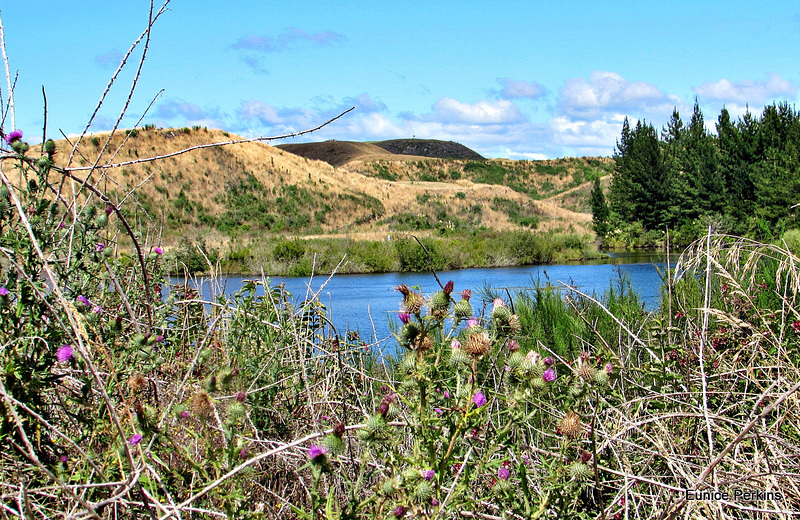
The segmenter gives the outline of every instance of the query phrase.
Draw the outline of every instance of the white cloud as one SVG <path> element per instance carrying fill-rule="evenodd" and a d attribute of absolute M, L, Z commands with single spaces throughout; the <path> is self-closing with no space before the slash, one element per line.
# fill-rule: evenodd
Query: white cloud
<path fill-rule="evenodd" d="M 278 108 L 263 102 L 256 100 L 243 101 L 238 113 L 239 118 L 248 121 L 258 121 L 262 126 L 271 127 L 281 133 L 287 133 L 302 130 L 316 126 L 321 123 L 317 114 L 307 110 L 292 108 Z"/>
<path fill-rule="evenodd" d="M 159 118 L 172 119 L 178 116 L 182 116 L 188 120 L 197 120 L 206 118 L 207 114 L 204 110 L 194 103 L 174 99 L 162 101 L 157 107 L 154 115 Z"/>
<path fill-rule="evenodd" d="M 312 46 L 321 47 L 343 42 L 347 40 L 346 36 L 330 31 L 321 31 L 312 33 L 308 33 L 298 28 L 290 27 L 277 36 L 271 36 L 267 35 L 263 36 L 251 35 L 241 37 L 231 46 L 236 49 L 242 49 L 264 53 L 269 53 L 281 51 L 297 47 L 304 44 Z"/>
<path fill-rule="evenodd" d="M 373 112 L 360 116 L 356 114 L 352 120 L 348 122 L 345 133 L 348 140 L 374 140 L 400 138 L 408 136 L 407 130 L 396 124 L 384 115 Z"/>
<path fill-rule="evenodd" d="M 544 86 L 536 82 L 531 82 L 514 80 L 507 78 L 501 78 L 497 80 L 502 86 L 502 90 L 497 94 L 502 98 L 506 99 L 527 98 L 539 98 L 544 96 L 547 92 Z"/>
<path fill-rule="evenodd" d="M 777 74 L 769 74 L 765 81 L 746 80 L 733 82 L 726 79 L 721 79 L 716 82 L 706 82 L 692 89 L 698 96 L 710 100 L 719 101 L 725 103 L 737 103 L 741 105 L 749 104 L 759 106 L 777 98 L 795 98 L 798 90 L 796 85 Z"/>
<path fill-rule="evenodd" d="M 117 49 L 114 49 L 102 55 L 95 56 L 95 62 L 99 65 L 104 68 L 116 68 L 121 62 L 124 56 L 122 52 Z"/>
<path fill-rule="evenodd" d="M 505 148 L 504 157 L 509 159 L 524 160 L 544 160 L 549 158 L 546 154 L 542 153 L 520 152 L 515 151 L 509 148 Z"/>
<path fill-rule="evenodd" d="M 559 92 L 558 109 L 560 113 L 576 118 L 590 120 L 603 117 L 610 112 L 634 112 L 641 115 L 659 115 L 682 103 L 679 98 L 665 94 L 653 84 L 640 81 L 629 81 L 615 72 L 595 71 L 591 73 L 588 81 L 582 78 L 574 78 L 567 80 Z"/>
<path fill-rule="evenodd" d="M 452 98 L 442 97 L 433 105 L 433 113 L 429 116 L 433 120 L 446 123 L 456 123 L 482 125 L 515 123 L 523 121 L 525 118 L 516 105 L 510 101 L 506 100 L 488 101 L 484 100 L 473 103 L 463 103 Z"/>
<path fill-rule="evenodd" d="M 561 146 L 600 149 L 611 151 L 615 145 L 620 133 L 624 116 L 620 114 L 616 114 L 608 118 L 589 121 L 571 119 L 565 116 L 557 116 L 549 121 L 549 127 L 552 133 L 552 143 Z"/>
<path fill-rule="evenodd" d="M 387 110 L 386 105 L 381 101 L 373 99 L 368 93 L 365 92 L 355 97 L 348 97 L 344 98 L 344 105 L 349 105 L 348 108 L 354 105 L 359 112 L 383 112 Z"/>

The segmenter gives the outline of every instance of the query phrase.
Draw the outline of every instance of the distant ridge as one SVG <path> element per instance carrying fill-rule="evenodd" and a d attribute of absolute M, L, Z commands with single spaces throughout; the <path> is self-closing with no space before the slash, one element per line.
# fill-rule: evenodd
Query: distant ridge
<path fill-rule="evenodd" d="M 400 161 L 411 161 L 429 158 L 471 160 L 483 160 L 483 157 L 465 146 L 458 143 L 428 139 L 397 139 L 388 141 L 366 142 L 340 141 L 334 140 L 321 142 L 282 144 L 276 147 L 288 152 L 308 159 L 319 160 L 338 167 L 353 161 L 372 161 L 377 160 Z"/>
<path fill-rule="evenodd" d="M 483 160 L 485 158 L 476 152 L 465 146 L 455 142 L 430 139 L 396 139 L 375 142 L 371 143 L 394 154 L 405 155 L 410 155 L 434 158 L 470 160 Z"/>

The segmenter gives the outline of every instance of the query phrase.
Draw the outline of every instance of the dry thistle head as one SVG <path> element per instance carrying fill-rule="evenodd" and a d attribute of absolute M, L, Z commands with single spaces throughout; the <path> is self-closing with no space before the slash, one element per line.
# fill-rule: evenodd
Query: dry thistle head
<path fill-rule="evenodd" d="M 204 418 L 208 418 L 213 412 L 214 408 L 212 399 L 206 391 L 200 389 L 192 398 L 190 406 L 192 412 L 199 417 Z"/>
<path fill-rule="evenodd" d="M 475 332 L 469 335 L 463 348 L 469 354 L 474 357 L 480 357 L 489 352 L 492 342 L 488 334 L 484 331 L 478 331 L 480 332 Z"/>
<path fill-rule="evenodd" d="M 131 375 L 127 383 L 130 390 L 134 393 L 138 393 L 146 389 L 147 385 L 147 380 L 141 373 L 137 372 Z"/>
<path fill-rule="evenodd" d="M 418 314 L 421 310 L 425 302 L 424 298 L 418 293 L 410 291 L 405 296 L 403 302 L 403 306 L 408 314 Z"/>
<path fill-rule="evenodd" d="M 418 337 L 415 342 L 415 349 L 420 352 L 424 352 L 429 350 L 433 345 L 433 341 L 429 335 L 425 335 L 424 337 Z"/>
<path fill-rule="evenodd" d="M 579 377 L 586 381 L 591 381 L 594 379 L 596 372 L 595 368 L 591 365 L 589 361 L 583 361 L 581 357 L 578 363 L 577 374 Z"/>
<path fill-rule="evenodd" d="M 521 331 L 522 326 L 521 325 L 520 318 L 517 314 L 513 314 L 509 319 L 508 324 L 509 331 L 512 335 L 517 334 Z"/>
<path fill-rule="evenodd" d="M 558 429 L 565 437 L 573 439 L 578 438 L 583 432 L 583 424 L 580 416 L 573 411 L 569 411 L 561 420 L 558 424 Z"/>

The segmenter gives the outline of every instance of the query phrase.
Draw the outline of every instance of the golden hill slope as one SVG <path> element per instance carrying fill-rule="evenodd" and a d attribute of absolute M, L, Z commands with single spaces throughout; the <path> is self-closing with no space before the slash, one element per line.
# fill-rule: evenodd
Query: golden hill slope
<path fill-rule="evenodd" d="M 352 237 L 373 237 L 407 229 L 423 234 L 435 229 L 468 229 L 481 227 L 500 230 L 516 229 L 539 221 L 538 229 L 572 229 L 577 232 L 588 232 L 591 218 L 588 213 L 570 211 L 549 200 L 537 200 L 529 193 L 545 194 L 565 189 L 576 180 L 569 168 L 542 162 L 492 160 L 481 162 L 434 159 L 371 153 L 373 145 L 352 143 L 360 158 L 340 168 L 258 142 L 203 148 L 150 162 L 145 159 L 205 144 L 239 139 L 222 131 L 196 128 L 170 129 L 151 129 L 116 134 L 99 163 L 119 165 L 92 173 L 92 181 L 122 203 L 127 212 L 141 220 L 146 213 L 154 228 L 162 228 L 165 244 L 174 243 L 183 236 L 202 237 L 211 244 L 225 243 L 232 237 L 248 239 L 278 234 L 301 235 L 342 234 Z M 93 164 L 109 135 L 99 134 L 84 139 L 72 166 Z M 514 190 L 497 181 L 496 172 L 503 171 Z M 67 143 L 59 142 L 59 158 L 64 162 L 68 153 Z M 591 168 L 586 160 L 573 160 L 572 168 Z"/>

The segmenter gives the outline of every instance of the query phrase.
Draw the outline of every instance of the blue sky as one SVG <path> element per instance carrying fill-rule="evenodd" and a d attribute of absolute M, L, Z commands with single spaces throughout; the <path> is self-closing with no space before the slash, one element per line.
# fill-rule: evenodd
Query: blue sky
<path fill-rule="evenodd" d="M 162 126 L 204 125 L 251 137 L 283 134 L 315 126 L 352 105 L 356 110 L 305 140 L 379 140 L 414 136 L 458 141 L 489 157 L 531 159 L 583 155 L 611 155 L 624 118 L 645 119 L 662 128 L 676 106 L 687 121 L 696 97 L 711 128 L 723 104 L 737 117 L 749 107 L 755 113 L 774 101 L 797 103 L 800 80 L 800 4 L 794 1 L 593 1 L 585 0 L 488 2 L 484 0 L 379 2 L 341 0 L 288 2 L 173 0 L 155 25 L 139 82 L 121 127 L 152 123 Z M 6 2 L 0 7 L 10 67 L 18 76 L 14 93 L 16 126 L 32 138 L 43 133 L 43 85 L 46 91 L 48 137 L 81 133 L 121 58 L 146 25 L 149 2 L 138 0 L 119 2 L 84 0 L 77 2 L 50 1 Z M 91 130 L 110 130 L 122 109 L 141 55 L 140 44 L 95 119 Z M 7 101 L 8 89 L 4 79 L 0 90 Z M 10 115 L 2 125 L 11 129 Z"/>

